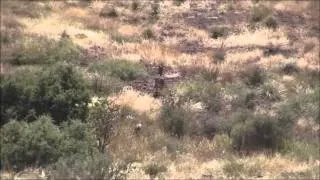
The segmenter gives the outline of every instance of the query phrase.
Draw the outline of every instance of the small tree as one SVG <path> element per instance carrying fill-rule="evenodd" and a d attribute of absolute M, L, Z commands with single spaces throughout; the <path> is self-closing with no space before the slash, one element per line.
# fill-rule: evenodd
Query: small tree
<path fill-rule="evenodd" d="M 123 112 L 121 107 L 107 100 L 102 100 L 100 101 L 95 103 L 92 107 L 89 112 L 88 122 L 93 130 L 93 132 L 96 138 L 98 143 L 97 145 L 100 152 L 104 152 L 107 144 L 109 144 L 111 137 L 115 134 L 116 126 L 122 118 L 126 118 Z"/>

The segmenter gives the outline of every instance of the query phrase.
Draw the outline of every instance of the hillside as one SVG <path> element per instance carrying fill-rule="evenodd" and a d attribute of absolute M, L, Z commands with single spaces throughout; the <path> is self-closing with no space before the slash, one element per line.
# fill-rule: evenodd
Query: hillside
<path fill-rule="evenodd" d="M 5 1 L 1 2 L 1 167 L 1 179 L 23 178 L 56 179 L 66 178 L 89 179 L 218 179 L 225 178 L 248 179 L 320 179 L 320 53 L 320 14 L 320 1 L 265 1 L 253 0 L 243 1 L 229 0 L 116 0 L 100 1 L 96 0 L 68 1 Z"/>

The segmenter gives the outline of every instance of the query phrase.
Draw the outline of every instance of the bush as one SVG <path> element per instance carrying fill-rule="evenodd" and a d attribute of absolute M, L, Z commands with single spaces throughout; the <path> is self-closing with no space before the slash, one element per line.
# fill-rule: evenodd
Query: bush
<path fill-rule="evenodd" d="M 246 71 L 244 72 L 243 73 L 245 80 L 245 82 L 247 85 L 255 87 L 260 85 L 263 84 L 266 78 L 266 74 L 264 70 L 257 66 L 250 66 L 244 70 Z"/>
<path fill-rule="evenodd" d="M 217 38 L 226 36 L 227 35 L 228 27 L 224 26 L 218 26 L 214 27 L 211 31 L 211 36 L 213 39 L 217 39 Z"/>
<path fill-rule="evenodd" d="M 72 120 L 70 121 L 63 122 L 60 129 L 61 133 L 61 138 L 62 138 L 59 149 L 60 149 L 62 158 L 63 157 L 68 157 L 76 154 L 87 155 L 91 155 L 96 149 L 97 145 L 95 139 L 90 130 L 88 124 L 84 123 L 79 120 Z"/>
<path fill-rule="evenodd" d="M 260 4 L 261 5 L 259 5 L 252 7 L 250 14 L 249 21 L 253 23 L 261 22 L 263 20 L 271 14 L 271 9 L 269 9 L 269 8 L 265 6 Z"/>
<path fill-rule="evenodd" d="M 300 161 L 306 161 L 318 159 L 320 158 L 320 155 L 319 150 L 320 144 L 317 140 L 311 141 L 291 140 L 287 140 L 286 142 L 285 140 L 284 146 L 282 152 L 283 154 L 288 155 L 297 159 Z"/>
<path fill-rule="evenodd" d="M 141 4 L 137 1 L 133 1 L 131 7 L 132 10 L 134 11 L 138 10 L 138 9 L 140 5 Z"/>
<path fill-rule="evenodd" d="M 153 31 L 149 28 L 148 28 L 144 30 L 143 33 L 143 37 L 146 39 L 153 39 L 155 37 Z"/>
<path fill-rule="evenodd" d="M 151 18 L 156 19 L 160 18 L 159 17 L 160 9 L 160 7 L 158 3 L 155 3 L 151 4 L 151 10 L 152 8 L 151 13 Z"/>
<path fill-rule="evenodd" d="M 267 27 L 269 28 L 276 29 L 278 25 L 277 26 L 277 22 L 274 16 L 268 16 L 268 17 L 264 19 L 262 23 Z"/>
<path fill-rule="evenodd" d="M 99 15 L 100 17 L 104 17 L 104 18 L 108 17 L 112 17 L 113 18 L 118 17 L 118 13 L 115 8 L 110 8 L 106 6 L 101 10 L 101 11 Z"/>
<path fill-rule="evenodd" d="M 46 64 L 64 61 L 69 62 L 78 62 L 82 57 L 82 49 L 74 44 L 70 38 L 64 37 L 57 42 L 53 40 L 50 40 L 44 37 L 38 36 L 34 36 L 36 37 L 31 37 L 23 39 L 15 51 L 15 52 L 10 59 L 10 63 L 15 65 L 34 64 Z"/>
<path fill-rule="evenodd" d="M 185 2 L 185 0 L 175 0 L 174 3 L 175 5 L 179 6 Z"/>
<path fill-rule="evenodd" d="M 223 172 L 229 177 L 240 177 L 244 171 L 245 169 L 245 168 L 244 164 L 234 159 L 231 160 L 224 164 L 223 168 Z"/>
<path fill-rule="evenodd" d="M 125 178 L 125 174 L 120 171 L 126 169 L 122 167 L 116 167 L 113 163 L 111 159 L 105 154 L 101 153 L 93 153 L 95 154 L 84 156 L 86 155 L 77 154 L 62 158 L 57 162 L 51 166 L 50 170 L 51 170 L 50 178 L 55 179 L 75 179 L 79 178 L 84 179 L 121 179 Z"/>
<path fill-rule="evenodd" d="M 56 123 L 59 123 L 66 120 L 75 118 L 83 120 L 86 118 L 88 107 L 87 109 L 87 105 L 89 100 L 89 95 L 85 85 L 83 83 L 83 79 L 81 75 L 74 69 L 72 65 L 67 64 L 63 63 L 59 63 L 43 72 L 38 83 L 35 92 L 35 105 L 37 114 L 44 114 L 48 113 L 52 116 Z"/>
<path fill-rule="evenodd" d="M 112 40 L 116 41 L 118 43 L 133 42 L 138 42 L 140 41 L 139 37 L 131 36 L 125 36 L 119 33 L 119 32 L 115 32 L 111 34 L 111 36 Z"/>
<path fill-rule="evenodd" d="M 117 125 L 119 125 L 120 121 L 126 118 L 126 116 L 130 113 L 126 108 L 122 108 L 114 103 L 107 100 L 101 99 L 100 101 L 94 102 L 93 103 L 91 109 L 90 107 L 89 115 L 87 120 L 92 130 L 92 132 L 95 136 L 97 140 L 97 144 L 99 152 L 104 152 L 106 147 L 109 143 L 111 139 L 112 136 L 116 133 L 118 129 Z"/>
<path fill-rule="evenodd" d="M 13 168 L 18 171 L 27 167 L 34 166 L 38 167 L 47 165 L 54 162 L 58 159 L 60 155 L 59 148 L 59 144 L 61 139 L 61 135 L 59 130 L 52 122 L 51 117 L 42 116 L 35 121 L 29 124 L 22 122 L 12 121 L 8 123 L 1 128 L 1 163 L 4 169 L 9 169 Z"/>
<path fill-rule="evenodd" d="M 92 79 L 90 80 L 89 85 L 89 89 L 92 90 L 92 94 L 95 95 L 101 96 L 108 95 L 119 92 L 123 88 L 125 84 L 119 78 L 102 75 L 94 75 Z"/>
<path fill-rule="evenodd" d="M 40 77 L 40 73 L 31 69 L 21 69 L 9 74 L 5 74 L 0 76 L 1 80 L 0 84 L 1 92 L 1 125 L 7 123 L 10 119 L 29 120 L 35 120 L 35 110 L 33 106 L 33 102 L 35 101 L 34 95 L 37 83 L 37 81 Z"/>
<path fill-rule="evenodd" d="M 155 178 L 159 173 L 166 172 L 167 170 L 167 169 L 164 165 L 160 165 L 154 163 L 147 165 L 145 168 L 145 173 L 149 175 L 151 179 Z"/>
<path fill-rule="evenodd" d="M 260 115 L 240 114 L 243 112 L 237 112 L 233 117 L 233 121 L 234 123 L 231 132 L 232 143 L 235 148 L 239 150 L 261 149 L 265 148 L 272 149 L 278 149 L 281 145 L 285 137 L 285 130 L 280 129 L 283 127 L 279 124 L 277 119 L 269 117 L 266 115 Z"/>
<path fill-rule="evenodd" d="M 213 55 L 214 61 L 216 63 L 220 63 L 224 61 L 225 60 L 226 52 L 224 49 L 218 49 L 220 50 L 216 50 Z"/>
<path fill-rule="evenodd" d="M 51 9 L 47 4 L 42 5 L 38 2 L 34 1 L 5 1 L 7 2 L 3 2 L 2 6 L 5 8 L 9 9 L 15 14 L 22 17 L 37 18 L 48 15 L 50 13 Z"/>
<path fill-rule="evenodd" d="M 119 78 L 124 81 L 131 81 L 143 76 L 147 75 L 147 73 L 146 69 L 143 65 L 124 60 L 110 60 L 108 61 L 100 62 L 93 64 L 89 67 L 89 71 L 92 72 L 98 72 L 98 73 L 106 76 L 110 76 Z"/>
<path fill-rule="evenodd" d="M 179 107 L 167 104 L 162 109 L 160 117 L 161 123 L 161 125 L 165 132 L 166 132 L 173 136 L 181 137 L 187 134 L 189 130 L 189 127 L 188 127 L 192 117 L 191 113 L 181 107 Z"/>

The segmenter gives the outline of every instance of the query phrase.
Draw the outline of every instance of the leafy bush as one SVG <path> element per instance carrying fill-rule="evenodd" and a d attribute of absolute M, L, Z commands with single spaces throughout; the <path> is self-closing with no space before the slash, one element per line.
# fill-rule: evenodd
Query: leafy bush
<path fill-rule="evenodd" d="M 85 119 L 87 114 L 87 106 L 89 99 L 89 95 L 85 85 L 83 83 L 83 79 L 81 75 L 74 69 L 72 65 L 61 63 L 50 68 L 43 72 L 38 83 L 35 92 L 35 105 L 37 114 L 44 114 L 48 113 L 52 116 L 56 123 L 62 122 L 71 118 Z"/>
<path fill-rule="evenodd" d="M 89 68 L 90 73 L 91 72 L 98 72 L 98 73 L 106 76 L 110 76 L 119 78 L 122 80 L 127 81 L 131 81 L 144 76 L 147 74 L 146 68 L 143 65 L 124 60 L 109 60 L 107 61 L 99 62 L 91 65 Z"/>
<path fill-rule="evenodd" d="M 62 38 L 57 42 L 53 40 L 50 40 L 44 37 L 38 36 L 33 37 L 29 37 L 22 40 L 15 51 L 15 52 L 10 59 L 10 63 L 15 65 L 34 64 L 44 64 L 53 63 L 61 61 L 71 62 L 75 62 L 79 61 L 82 57 L 82 49 L 74 44 L 71 39 L 66 37 Z"/>
<path fill-rule="evenodd" d="M 148 28 L 144 30 L 143 33 L 143 37 L 146 39 L 153 39 L 155 37 L 153 32 L 152 29 Z"/>
<path fill-rule="evenodd" d="M 88 179 L 121 179 L 125 178 L 125 174 L 120 170 L 125 170 L 125 167 L 116 167 L 113 163 L 111 159 L 105 154 L 101 153 L 95 153 L 91 155 L 86 155 L 77 154 L 62 158 L 57 162 L 51 166 L 50 170 L 51 170 L 50 178 L 55 179 L 66 179 L 64 178 L 73 179 L 79 178 Z"/>
<path fill-rule="evenodd" d="M 51 117 L 42 116 L 35 121 L 29 124 L 22 122 L 12 121 L 8 123 L 1 128 L 1 148 L 2 146 L 1 155 L 1 163 L 5 169 L 12 168 L 19 170 L 27 167 L 34 166 L 40 166 L 49 164 L 54 162 L 58 159 L 60 155 L 59 148 L 59 144 L 61 139 L 61 135 L 59 130 L 52 122 Z"/>
<path fill-rule="evenodd" d="M 109 95 L 113 93 L 119 92 L 124 86 L 124 84 L 119 78 L 102 75 L 94 75 L 92 79 L 89 82 L 89 89 L 93 91 L 91 92 L 95 95 L 101 96 L 104 95 Z"/>
<path fill-rule="evenodd" d="M 151 10 L 152 8 L 151 13 L 151 18 L 154 19 L 158 19 L 159 17 L 160 9 L 160 5 L 158 3 L 155 3 L 151 4 Z"/>
<path fill-rule="evenodd" d="M 149 175 L 151 177 L 149 178 L 153 178 L 155 177 L 160 173 L 167 171 L 167 169 L 164 165 L 160 165 L 153 163 L 148 165 L 145 168 L 145 173 Z"/>
<path fill-rule="evenodd" d="M 174 136 L 181 137 L 188 133 L 189 125 L 189 123 L 192 117 L 190 112 L 189 112 L 181 107 L 174 106 L 168 104 L 163 107 L 160 115 L 161 125 L 165 132 L 168 132 L 170 135 Z"/>
<path fill-rule="evenodd" d="M 106 147 L 109 143 L 111 139 L 111 137 L 115 134 L 118 129 L 117 124 L 118 126 L 121 120 L 126 118 L 126 116 L 130 113 L 126 108 L 122 108 L 119 106 L 110 101 L 103 99 L 96 101 L 98 102 L 93 102 L 91 109 L 90 107 L 89 115 L 87 120 L 91 128 L 93 133 L 97 139 L 97 143 L 98 149 L 100 152 L 104 152 Z"/>
<path fill-rule="evenodd" d="M 267 27 L 269 28 L 276 29 L 278 25 L 276 20 L 274 16 L 268 16 L 268 17 L 264 19 L 262 23 Z"/>
<path fill-rule="evenodd" d="M 250 86 L 258 86 L 264 83 L 265 79 L 266 79 L 266 75 L 265 71 L 261 68 L 257 66 L 248 66 L 243 73 L 243 75 L 245 79 L 246 84 Z"/>
<path fill-rule="evenodd" d="M 232 128 L 231 133 L 232 142 L 234 147 L 239 150 L 247 149 L 258 149 L 265 148 L 276 149 L 280 147 L 285 137 L 285 130 L 281 129 L 282 127 L 276 118 L 272 118 L 265 115 L 260 115 L 240 114 L 243 112 L 237 112 L 233 117 L 233 121 L 234 123 Z"/>
<path fill-rule="evenodd" d="M 61 152 L 61 156 L 66 157 L 68 157 L 76 154 L 87 155 L 91 155 L 96 149 L 97 145 L 94 137 L 90 131 L 88 124 L 84 123 L 79 120 L 70 120 L 72 121 L 67 121 L 62 123 L 60 128 L 61 136 L 62 139 L 60 145 L 59 143 L 59 148 Z"/>
<path fill-rule="evenodd" d="M 174 3 L 175 5 L 179 6 L 185 2 L 185 0 L 175 0 Z"/>
<path fill-rule="evenodd" d="M 228 27 L 224 26 L 215 26 L 211 31 L 211 36 L 213 39 L 217 39 L 217 38 L 226 36 L 227 35 Z"/>
<path fill-rule="evenodd" d="M 225 60 L 226 52 L 224 49 L 219 49 L 215 51 L 213 55 L 214 61 L 216 63 L 220 63 L 224 61 Z"/>
<path fill-rule="evenodd" d="M 319 150 L 320 144 L 317 140 L 311 141 L 292 140 L 289 140 L 285 141 L 282 153 L 303 161 L 307 161 L 311 160 L 318 159 L 320 158 L 320 155 Z"/>
<path fill-rule="evenodd" d="M 33 18 L 40 18 L 41 16 L 45 16 L 49 14 L 51 10 L 51 9 L 48 5 L 48 4 L 41 5 L 39 2 L 33 1 L 4 1 L 2 5 L 3 7 L 11 10 L 12 12 L 13 13 L 19 16 Z"/>
<path fill-rule="evenodd" d="M 255 22 L 253 23 L 259 22 L 263 20 L 271 14 L 271 9 L 270 9 L 264 5 L 260 4 L 259 5 L 252 7 L 250 14 L 249 20 L 251 21 L 249 22 Z"/>
<path fill-rule="evenodd" d="M 34 94 L 36 87 L 40 74 L 38 71 L 31 69 L 21 69 L 11 73 L 12 74 L 5 74 L 0 76 L 1 80 L 0 84 L 1 92 L 1 125 L 5 124 L 11 119 L 27 120 L 31 120 L 35 119 L 35 110 L 33 106 L 34 98 Z"/>
<path fill-rule="evenodd" d="M 138 42 L 140 41 L 139 37 L 131 36 L 127 36 L 123 35 L 118 32 L 113 32 L 111 35 L 112 40 L 116 41 L 118 43 L 133 42 Z"/>
<path fill-rule="evenodd" d="M 138 9 L 140 5 L 141 4 L 137 1 L 133 1 L 131 7 L 132 10 L 134 11 L 138 10 Z"/>
<path fill-rule="evenodd" d="M 118 13 L 115 8 L 111 8 L 107 6 L 105 6 L 101 11 L 99 15 L 101 17 L 111 17 L 113 18 L 118 17 Z"/>

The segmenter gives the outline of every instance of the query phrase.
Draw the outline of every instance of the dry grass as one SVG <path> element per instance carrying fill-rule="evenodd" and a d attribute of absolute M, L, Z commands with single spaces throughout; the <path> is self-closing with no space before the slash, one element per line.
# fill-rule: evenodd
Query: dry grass
<path fill-rule="evenodd" d="M 156 99 L 149 95 L 134 90 L 128 87 L 127 87 L 119 94 L 114 97 L 117 104 L 124 106 L 127 106 L 131 108 L 140 114 L 147 114 L 150 118 L 154 120 L 157 116 L 161 107 L 161 101 L 158 99 Z"/>

